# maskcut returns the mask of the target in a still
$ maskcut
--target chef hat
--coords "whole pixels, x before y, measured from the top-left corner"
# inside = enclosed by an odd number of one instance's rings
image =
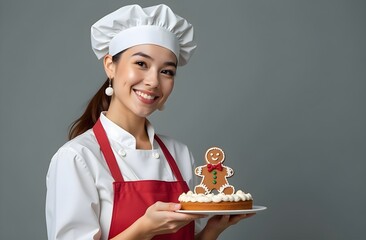
[[[130,47],[142,44],[155,44],[166,48],[172,51],[176,56],[178,60],[178,65],[186,65],[196,46],[193,40],[194,31],[193,26],[184,19],[173,12],[168,6],[162,4],[145,8],[142,8],[138,5],[131,5],[125,6],[109,14],[98,21],[91,27],[91,43],[94,52],[99,59],[103,58],[106,54],[114,55]]]

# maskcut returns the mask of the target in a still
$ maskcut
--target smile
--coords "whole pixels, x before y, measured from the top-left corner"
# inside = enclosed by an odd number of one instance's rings
[[[157,97],[156,96],[150,95],[137,90],[136,91],[135,90],[136,94],[143,98],[147,100],[153,100]]]

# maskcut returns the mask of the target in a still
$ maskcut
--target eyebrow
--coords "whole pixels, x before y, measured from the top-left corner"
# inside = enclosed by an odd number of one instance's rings
[[[154,58],[149,55],[146,54],[142,52],[138,52],[136,53],[135,53],[131,56],[139,56],[150,59],[150,60],[154,60]],[[177,68],[177,64],[176,63],[171,61],[166,61],[168,62],[164,62],[164,65],[176,67],[174,68]]]

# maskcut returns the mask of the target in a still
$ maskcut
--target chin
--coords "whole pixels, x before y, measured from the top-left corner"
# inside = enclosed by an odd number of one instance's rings
[[[150,115],[156,111],[156,109],[151,111],[143,111],[135,112],[135,113],[137,116],[146,118],[150,116]]]

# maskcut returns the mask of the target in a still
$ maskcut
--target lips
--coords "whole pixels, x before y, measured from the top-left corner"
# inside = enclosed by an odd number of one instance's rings
[[[159,97],[155,95],[150,93],[144,92],[139,90],[135,90],[135,92],[139,99],[145,103],[152,103]]]

